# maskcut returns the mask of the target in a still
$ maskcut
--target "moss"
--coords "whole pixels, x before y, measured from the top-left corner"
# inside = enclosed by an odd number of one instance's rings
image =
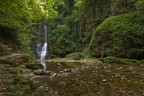
[[[10,49],[9,46],[1,42],[0,43],[0,56],[7,55],[11,53],[12,51],[11,47]]]
[[[18,67],[9,66],[11,67],[7,68],[7,72],[8,72],[10,77],[9,78],[8,82],[6,82],[4,83],[6,87],[5,94],[5,96],[31,96],[33,91],[35,88],[34,84],[33,86],[33,81],[29,80],[28,78],[24,77],[22,72],[24,71],[20,68]]]
[[[144,25],[143,20],[144,22],[143,14],[139,11],[134,11],[136,12],[132,12],[124,14],[123,14],[116,16],[111,16],[109,17],[97,27],[94,33],[94,35],[91,41],[90,46],[91,54],[96,57],[113,56],[130,58],[139,59],[143,59],[144,57],[144,37]]]
[[[77,52],[74,53],[68,54],[67,57],[74,60],[79,60],[85,57],[81,54],[83,53]]]
[[[114,57],[107,57],[99,60],[103,61],[101,62],[108,63],[121,64],[143,64],[143,60],[139,61],[141,60],[133,59],[122,58]]]
[[[32,91],[34,88],[32,84],[32,81],[29,80],[24,78],[25,77],[15,77],[13,80],[13,82],[8,84],[9,86],[7,89],[8,92],[14,95],[8,95],[7,93],[7,96],[22,96],[26,95],[27,96],[31,96],[32,92]]]
[[[13,54],[6,56],[2,56],[4,57],[0,59],[0,62],[4,64],[8,64],[12,66],[16,66],[14,67],[19,66],[23,64],[27,64],[25,65],[35,63],[35,59],[29,55],[27,54],[23,54],[13,53]]]
[[[71,35],[69,35],[70,31],[70,28],[68,26],[64,25],[58,25],[57,28],[56,28],[53,30],[52,31],[50,34],[49,39],[51,43],[50,47],[49,45],[50,54],[53,54],[49,56],[53,57],[57,57],[56,56],[60,57],[64,57],[68,54],[74,51],[76,46],[74,42],[72,41],[73,39]],[[54,36],[51,36],[52,35]],[[66,50],[63,50],[64,49]]]
[[[11,74],[17,74],[22,73],[22,69],[20,68],[15,68],[12,67],[8,68],[8,69]]]

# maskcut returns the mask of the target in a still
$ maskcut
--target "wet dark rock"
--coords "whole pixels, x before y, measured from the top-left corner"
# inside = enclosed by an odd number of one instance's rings
[[[133,67],[129,67],[124,71],[129,72],[134,70],[134,68]]]
[[[136,96],[144,96],[144,92],[142,93],[143,92],[138,92],[137,91]]]
[[[26,64],[26,67],[29,69],[42,69],[44,67],[40,64]]]
[[[61,64],[59,63],[56,65],[61,66]]]
[[[71,69],[64,69],[64,72],[72,72]]]

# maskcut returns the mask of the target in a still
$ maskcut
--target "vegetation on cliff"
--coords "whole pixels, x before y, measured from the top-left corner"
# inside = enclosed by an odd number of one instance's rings
[[[144,1],[142,0],[112,0],[114,1],[108,0],[104,1],[98,0],[66,0],[63,4],[59,5],[56,10],[58,11],[58,17],[55,18],[49,23],[48,24],[51,30],[50,31],[49,36],[50,48],[49,50],[51,54],[49,55],[52,57],[58,57],[56,56],[63,57],[69,53],[73,53],[82,52],[80,53],[84,56],[81,57],[87,57],[87,55],[95,57],[100,57],[113,56],[117,57],[128,58],[143,59],[144,50],[143,35],[144,37],[143,20],[143,7]],[[65,26],[66,28],[71,30],[65,30],[65,28],[63,27],[60,28],[59,26]],[[64,36],[65,34],[66,38],[64,39],[63,35]],[[55,29],[56,27],[60,29]],[[60,44],[60,41],[64,41],[62,42]],[[80,57],[76,54],[78,58]],[[57,33],[61,33],[62,34],[57,34]],[[57,36],[57,38],[54,37]],[[50,42],[52,41],[53,43]]]
[[[15,50],[19,50],[26,53],[31,53],[30,50],[31,45],[30,45],[32,40],[35,36],[34,37],[34,33],[36,29],[36,27],[34,27],[40,23],[43,23],[44,18],[53,18],[56,14],[56,13],[52,7],[54,1],[52,0],[47,0],[51,3],[46,4],[48,3],[45,4],[44,0],[43,1],[39,0],[38,1],[34,0],[17,0],[15,1],[10,0],[6,1],[0,1],[0,30],[1,30],[0,34],[0,38],[1,38],[0,42],[2,42],[7,45],[13,45],[8,47],[10,47]],[[3,50],[7,51],[4,47],[4,45],[1,45],[0,49]],[[49,9],[49,15],[47,11],[44,11],[48,9]]]
[[[142,6],[142,1],[140,1],[136,3],[136,9],[130,12],[123,13],[116,16],[111,16],[106,19],[95,29],[93,37],[91,42],[90,45],[91,54],[96,57],[100,57],[113,56],[127,58],[143,59],[144,50],[144,42],[143,44],[144,37],[143,39],[144,33],[144,28],[143,24],[144,18]]]
[[[0,28],[1,30],[0,35],[1,41],[0,51],[1,49],[0,55],[6,55],[13,51],[20,50],[27,53],[32,53],[30,52],[31,46],[31,42],[35,36],[36,29],[36,25],[44,23],[48,26],[49,56],[52,57],[63,57],[68,56],[66,57],[74,56],[75,52],[79,59],[79,55],[77,53],[82,55],[82,58],[90,56],[99,57],[113,56],[127,58],[143,59],[144,48],[143,37],[144,33],[143,24],[144,19],[143,13],[144,9],[143,4],[144,6],[144,0],[112,0],[114,1],[108,0],[36,0],[38,1],[32,0],[14,1],[8,0],[10,1],[4,1],[0,2],[1,9],[0,10]],[[67,55],[72,54],[74,55]]]
[[[91,47],[92,55],[96,56],[97,57],[114,56],[119,57],[134,58],[139,59],[143,59],[144,49],[144,42],[143,44],[144,36],[144,25],[143,21],[144,21],[142,13],[139,11],[135,11],[137,12],[132,12],[123,14],[116,16],[111,16],[108,18],[96,28],[93,39],[91,43]]]

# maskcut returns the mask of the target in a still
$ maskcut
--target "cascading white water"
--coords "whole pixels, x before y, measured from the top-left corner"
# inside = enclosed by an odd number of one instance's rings
[[[47,53],[47,43],[44,43],[44,44],[41,51],[40,56],[40,60],[45,60],[45,57]]]
[[[40,62],[43,66],[44,71],[46,71],[46,67],[45,58],[47,54],[47,26],[45,25],[42,26],[41,24],[39,27],[39,36],[43,36],[44,38],[42,43],[42,41],[38,43],[37,44],[37,52],[38,58]],[[42,30],[42,31],[41,32],[41,30]]]

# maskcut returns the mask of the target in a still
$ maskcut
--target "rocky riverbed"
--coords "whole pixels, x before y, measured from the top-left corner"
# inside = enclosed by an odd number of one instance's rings
[[[134,64],[129,65],[117,64],[108,64],[99,62],[95,63],[86,63],[88,64],[82,63],[71,63],[65,63],[61,62],[57,63],[48,62],[48,67],[46,72],[41,71],[43,70],[37,69],[39,70],[34,70],[31,75],[31,80],[33,80],[36,87],[36,89],[34,93],[33,92],[33,96],[144,96],[144,64],[138,64],[140,65]]]
[[[0,96],[144,96],[144,64],[141,63],[137,64],[116,64],[112,63],[112,64],[103,63],[99,61],[85,62],[79,62],[81,61],[75,62],[71,60],[69,61],[71,62],[65,62],[59,61],[61,62],[56,62],[50,61],[52,62],[46,62],[47,70],[48,71],[43,71],[43,66],[39,64],[32,63],[28,63],[26,64],[22,63],[24,59],[22,55],[17,54],[13,54],[15,55],[11,55],[4,57],[6,58],[0,58],[0,83],[1,81],[0,90]],[[22,59],[11,59],[11,57],[20,58]],[[15,62],[18,62],[18,63],[15,64]],[[21,60],[19,62],[17,60]],[[28,62],[27,58],[26,59]]]
[[[4,56],[0,56],[0,96],[31,96],[32,93],[34,88],[33,83],[34,82],[30,80],[30,79],[23,76],[23,70],[22,65],[25,65],[23,64],[28,63],[29,59],[27,56],[21,54],[15,53],[12,54]]]
[[[33,91],[32,91],[34,88],[32,81],[27,78],[24,77],[22,73],[22,69],[20,68],[14,67],[10,65],[6,64],[0,64],[0,96],[31,96],[31,95]]]

